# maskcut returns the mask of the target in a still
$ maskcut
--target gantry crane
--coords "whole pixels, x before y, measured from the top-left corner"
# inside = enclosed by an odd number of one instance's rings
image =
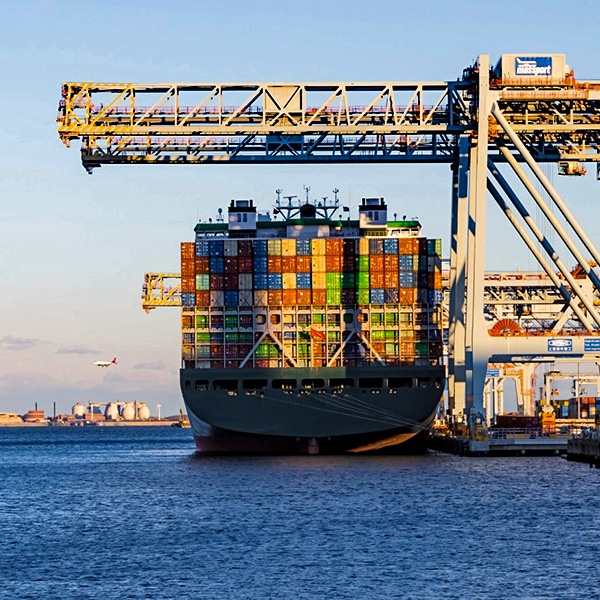
[[[483,393],[487,363],[526,362],[556,358],[600,360],[600,316],[595,303],[600,284],[595,265],[600,264],[600,253],[538,165],[543,162],[557,163],[561,175],[584,175],[586,162],[600,162],[600,86],[593,82],[577,80],[560,55],[503,55],[494,69],[490,69],[489,57],[483,54],[454,81],[405,83],[230,83],[152,84],[72,82],[63,84],[58,117],[58,133],[66,145],[80,138],[82,163],[89,172],[103,164],[375,163],[449,163],[452,168],[452,190],[449,311],[449,380],[450,412],[455,415],[480,415],[483,411]],[[522,328],[500,327],[501,335],[487,335],[490,313],[485,311],[485,228],[488,192],[538,261],[569,315],[579,324],[579,336],[564,336],[562,323],[554,337],[524,334]],[[566,258],[561,257],[544,232],[550,227],[566,247]],[[520,194],[504,172],[512,172],[522,184]],[[569,259],[578,266],[577,279],[566,265]],[[531,211],[526,200],[537,208]]]

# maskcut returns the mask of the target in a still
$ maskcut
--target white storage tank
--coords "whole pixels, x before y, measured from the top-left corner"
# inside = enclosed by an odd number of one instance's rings
[[[76,416],[77,417],[82,417],[86,414],[86,410],[85,406],[79,403],[76,403],[72,408],[72,414]]]
[[[121,415],[124,420],[130,421],[135,420],[136,414],[135,407],[133,402],[128,402],[123,406]]]
[[[108,420],[113,420],[115,421],[119,419],[119,406],[115,403],[108,403],[105,409],[105,418]]]
[[[138,411],[137,418],[140,420],[148,420],[150,417],[150,411],[148,407],[145,403],[138,403]]]

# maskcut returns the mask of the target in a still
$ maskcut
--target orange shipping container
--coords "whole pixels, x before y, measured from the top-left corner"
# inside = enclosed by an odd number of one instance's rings
[[[283,299],[282,290],[270,290],[267,292],[268,296],[268,305],[273,306],[277,306],[282,305]]]
[[[285,254],[282,258],[282,272],[295,273],[297,272],[297,261],[295,256],[286,256]],[[283,240],[286,241],[296,241],[294,240]]]
[[[328,255],[342,254],[343,244],[343,240],[340,238],[327,238],[325,246],[327,256]]]
[[[181,259],[194,259],[195,255],[195,242],[181,242]]]
[[[283,306],[295,306],[297,302],[297,295],[295,289],[284,289],[282,294]]]
[[[327,293],[326,289],[312,289],[312,304],[322,306],[326,305]]]
[[[379,271],[384,271],[384,255],[370,255],[370,272]],[[376,287],[375,285],[370,287]]]
[[[390,287],[386,285],[386,279],[385,275],[383,271],[370,271],[370,283],[371,289],[388,287]]]
[[[282,260],[280,256],[268,256],[268,273],[281,273],[282,269]]]
[[[310,306],[312,298],[311,297],[311,289],[298,289],[297,292],[297,305]]]
[[[326,255],[326,272],[340,272],[342,269],[342,259],[341,255],[331,254]],[[329,241],[342,241],[340,240],[326,240]]]
[[[414,304],[415,300],[415,288],[400,288],[399,293],[399,302],[402,306],[404,304],[409,305]]]
[[[184,275],[182,272],[181,279],[181,289],[182,293],[195,293],[196,289],[195,275]]]
[[[311,272],[311,257],[306,255],[300,255],[296,257],[296,272],[301,273]]]
[[[398,271],[385,271],[385,288],[399,288],[399,275]]]
[[[384,256],[384,266],[386,273],[393,272],[398,273],[399,265],[398,259],[398,255],[394,254],[388,254]]]

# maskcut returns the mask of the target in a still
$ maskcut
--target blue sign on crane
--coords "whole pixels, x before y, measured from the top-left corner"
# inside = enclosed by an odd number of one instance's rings
[[[573,352],[573,343],[572,339],[548,339],[548,352],[562,353]]]

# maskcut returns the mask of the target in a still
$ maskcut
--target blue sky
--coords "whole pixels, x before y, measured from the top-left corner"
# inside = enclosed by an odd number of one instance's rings
[[[341,200],[355,204],[365,195],[385,196],[393,211],[421,218],[426,236],[449,239],[450,173],[447,166],[176,166],[104,166],[89,177],[81,166],[77,147],[67,150],[56,136],[56,113],[62,81],[158,82],[163,81],[420,81],[456,79],[480,54],[488,53],[493,64],[502,52],[564,52],[578,79],[600,79],[596,3],[581,1],[574,10],[562,2],[401,1],[295,2],[136,2],[3,1],[0,40],[2,79],[0,99],[0,283],[0,409],[23,413],[36,402],[50,414],[54,400],[60,412],[68,412],[75,401],[140,400],[148,403],[154,415],[158,401],[163,415],[177,413],[181,404],[178,382],[179,354],[179,310],[162,308],[146,315],[139,306],[144,271],[178,271],[179,241],[192,240],[195,221],[213,216],[234,197],[253,197],[262,210],[271,207],[277,187],[287,194],[301,194],[303,185],[310,185],[315,196],[326,196],[339,187]],[[493,206],[489,207],[488,269],[537,268]],[[551,175],[559,190],[597,243],[598,219],[595,203],[600,187],[593,174],[565,182]],[[100,370],[91,363],[117,355],[119,366]]]

